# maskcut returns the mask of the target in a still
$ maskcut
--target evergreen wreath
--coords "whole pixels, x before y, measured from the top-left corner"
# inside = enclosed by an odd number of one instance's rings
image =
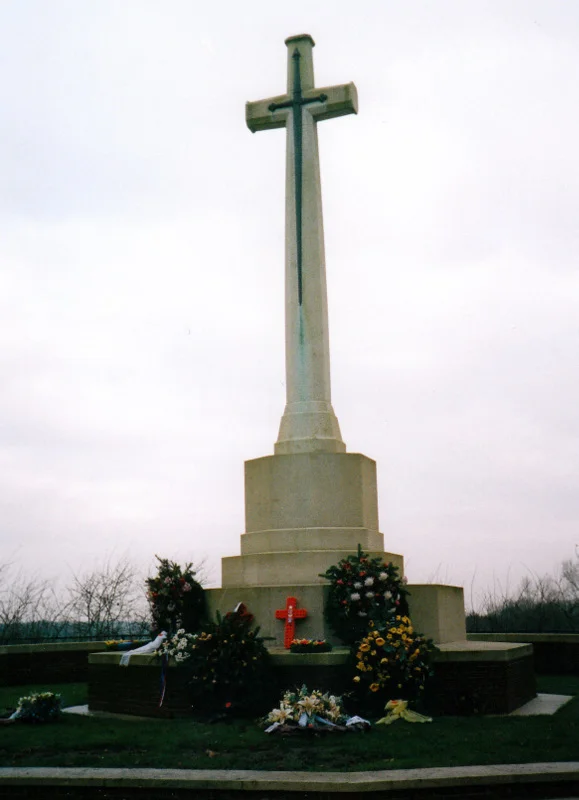
[[[156,577],[146,579],[147,592],[152,618],[152,626],[155,633],[164,630],[171,634],[182,628],[191,633],[199,631],[206,616],[206,601],[203,588],[197,580],[191,563],[187,563],[183,569],[175,562],[155,556],[159,564]]]
[[[334,633],[346,644],[352,645],[360,640],[371,627],[385,625],[397,615],[408,615],[407,591],[404,587],[405,580],[398,575],[398,568],[390,562],[386,562],[377,557],[372,558],[358,545],[357,555],[351,555],[326,570],[321,576],[330,582],[329,592],[325,606],[325,618]]]
[[[186,665],[191,675],[191,699],[194,713],[206,713],[227,715],[244,714],[256,715],[266,708],[271,699],[268,692],[272,689],[271,669],[269,655],[257,628],[252,630],[254,618],[248,611],[244,604],[240,603],[234,611],[227,613],[223,618],[218,612],[217,622],[206,626],[190,645]]]

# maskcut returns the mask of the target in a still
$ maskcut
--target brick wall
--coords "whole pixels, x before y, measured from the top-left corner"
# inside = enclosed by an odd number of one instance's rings
[[[88,680],[88,653],[103,651],[105,647],[103,642],[92,642],[90,643],[75,643],[4,647],[0,648],[0,686],[8,686],[38,683],[55,683],[82,682]]]
[[[536,684],[533,660],[531,655],[511,661],[447,662],[435,664],[435,674],[428,688],[427,705],[433,714],[467,715],[472,714],[505,714],[519,707],[536,695]]]

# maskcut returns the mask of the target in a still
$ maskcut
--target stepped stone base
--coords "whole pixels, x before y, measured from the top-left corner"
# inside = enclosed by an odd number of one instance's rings
[[[441,645],[434,662],[434,676],[425,699],[430,710],[434,715],[507,714],[535,697],[532,645],[496,643],[455,642]],[[108,653],[89,654],[89,710],[102,711],[163,718],[189,716],[192,709],[188,697],[186,670],[171,664],[167,678],[167,689],[163,705],[159,707],[160,659],[150,656],[133,656],[127,669],[119,666],[121,653]],[[352,677],[347,668],[348,652],[345,647],[323,654],[293,654],[286,650],[273,648],[274,683],[264,687],[264,692],[272,695],[272,706],[278,703],[280,693],[289,687],[303,683],[340,694],[348,687]]]
[[[298,608],[304,608],[308,613],[308,617],[296,621],[296,638],[323,638],[335,645],[341,644],[326,623],[323,612],[328,589],[328,585],[299,585],[295,583],[277,586],[248,586],[226,587],[206,590],[209,611],[213,617],[218,610],[222,615],[234,609],[238,603],[243,602],[255,617],[261,635],[266,637],[268,647],[283,647],[284,631],[284,622],[275,618],[276,610],[285,608],[287,596],[295,596],[298,602]],[[463,597],[462,589],[458,587],[431,585],[408,585],[410,613],[415,630],[434,640],[437,645],[466,639]]]

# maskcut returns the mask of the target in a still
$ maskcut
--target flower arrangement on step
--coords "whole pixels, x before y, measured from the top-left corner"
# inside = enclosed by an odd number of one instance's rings
[[[146,644],[148,640],[111,640],[105,641],[105,646],[108,651],[120,651],[131,650],[140,647],[145,644]]]
[[[61,713],[61,695],[50,692],[43,692],[21,697],[18,701],[17,708],[7,721],[10,722],[20,721],[34,723],[44,723],[57,720]]]
[[[432,673],[431,665],[432,655],[435,649],[432,641],[419,634],[415,633],[409,617],[396,615],[387,626],[372,627],[354,648],[355,660],[353,681],[355,685],[357,695],[376,695],[378,703],[383,703],[384,699],[403,696],[405,700],[417,700],[424,690],[427,680]]]
[[[163,630],[173,633],[181,628],[193,633],[200,629],[206,616],[206,601],[202,586],[195,578],[195,572],[190,562],[182,569],[177,563],[156,556],[159,563],[156,577],[146,579],[147,592],[152,618],[153,627],[156,632]]]
[[[266,728],[266,733],[280,732],[285,733],[291,733],[296,731],[313,730],[340,731],[362,729],[369,726],[368,722],[358,717],[349,717],[344,712],[342,706],[342,698],[321,691],[316,689],[310,692],[305,684],[297,691],[286,690],[278,707],[273,709],[262,721]]]
[[[321,575],[331,583],[325,609],[325,617],[332,630],[345,644],[352,645],[368,632],[370,621],[377,625],[387,621],[395,615],[408,613],[407,592],[404,579],[400,577],[396,566],[377,557],[373,558],[363,552],[359,544],[357,554],[349,556],[327,570]]]
[[[330,652],[332,649],[332,645],[325,640],[319,639],[307,639],[293,639],[290,645],[290,652],[295,653],[321,653]]]
[[[180,628],[173,636],[165,640],[155,652],[155,656],[167,656],[174,659],[178,664],[183,662],[192,656],[195,643],[199,638],[198,634],[187,633],[184,628]]]

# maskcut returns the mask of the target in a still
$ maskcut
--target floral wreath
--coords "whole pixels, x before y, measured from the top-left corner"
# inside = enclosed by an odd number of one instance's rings
[[[199,631],[206,613],[206,602],[202,586],[195,578],[195,571],[189,562],[183,569],[175,562],[155,556],[159,564],[156,577],[147,578],[147,596],[150,605],[153,627],[157,631],[165,629],[173,633],[182,627],[191,632]]]
[[[424,690],[427,680],[432,674],[431,662],[435,648],[431,640],[414,631],[410,618],[406,616],[396,615],[389,624],[380,628],[372,628],[360,641],[355,649],[355,674],[353,680],[357,688],[364,693],[368,690],[375,694],[380,693],[385,698],[402,697],[406,700],[415,700]]]
[[[372,627],[386,624],[397,615],[404,615],[408,613],[407,596],[408,592],[404,587],[405,579],[400,577],[396,566],[377,557],[369,557],[358,544],[358,554],[349,556],[327,570],[321,576],[331,582],[325,608],[325,617],[332,630],[344,643],[351,645],[360,640]]]

